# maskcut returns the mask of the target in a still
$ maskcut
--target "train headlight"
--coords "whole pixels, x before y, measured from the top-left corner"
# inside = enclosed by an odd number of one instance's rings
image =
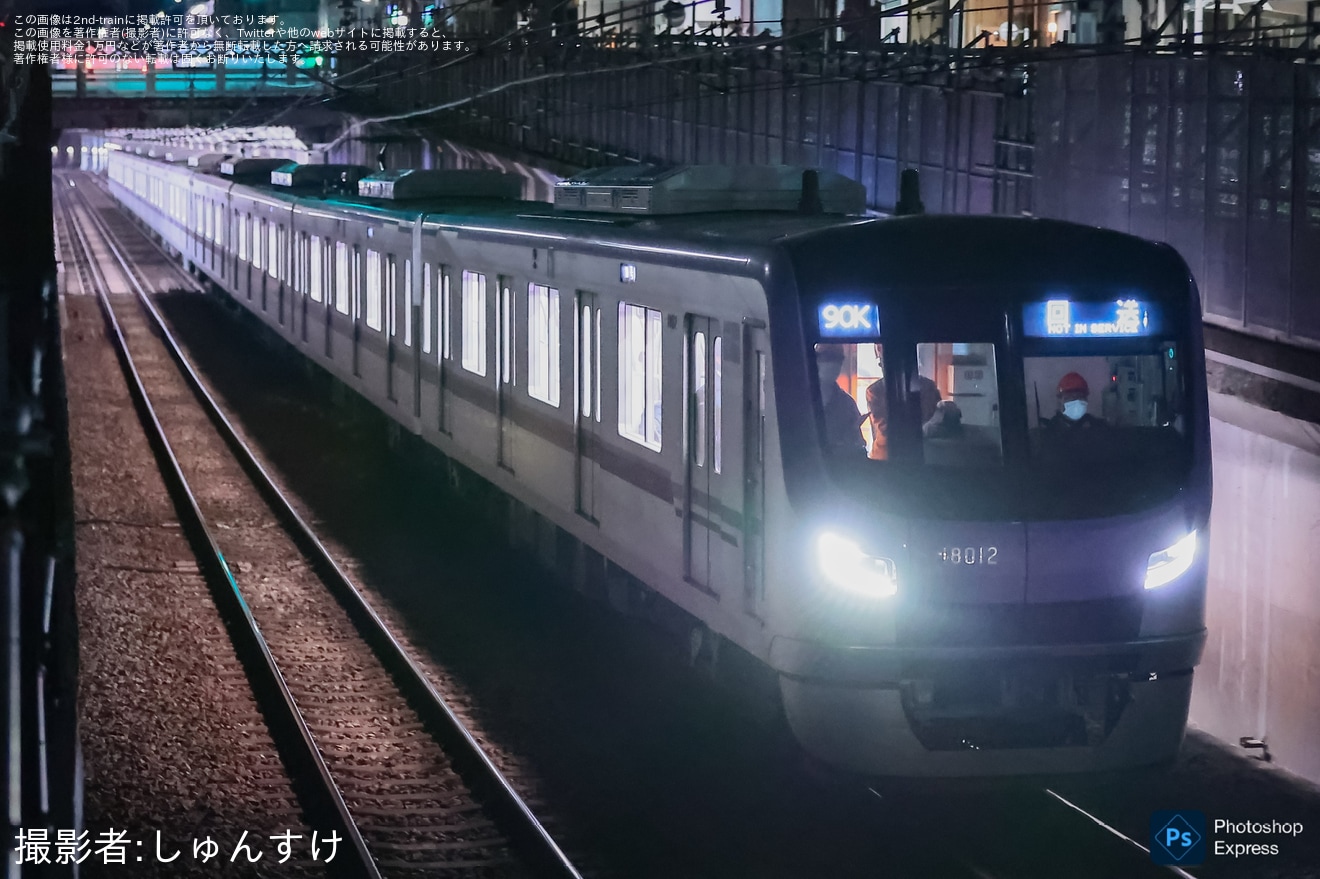
[[[1150,554],[1145,582],[1145,589],[1153,589],[1166,585],[1179,577],[1189,569],[1195,557],[1197,546],[1197,531],[1193,531],[1166,549]]]
[[[865,553],[857,543],[836,533],[827,531],[818,536],[816,547],[818,568],[825,579],[833,586],[856,594],[877,598],[891,597],[897,593],[897,587],[894,563],[889,559],[875,557]]]

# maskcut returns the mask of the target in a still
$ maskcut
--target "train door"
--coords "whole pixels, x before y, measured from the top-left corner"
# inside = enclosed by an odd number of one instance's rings
[[[268,235],[274,232],[272,228],[268,234],[269,222],[263,217],[260,221],[259,235],[254,242],[255,252],[258,256],[254,261],[259,269],[260,283],[260,308],[264,315],[267,309],[267,277],[275,258],[272,247],[268,247]]]
[[[438,286],[438,300],[435,307],[437,375],[436,393],[437,397],[437,428],[443,433],[447,434],[451,431],[447,420],[446,401],[446,390],[448,367],[452,354],[452,334],[451,269],[445,265],[439,265],[436,279]]]
[[[686,574],[689,581],[712,592],[713,575],[722,568],[721,561],[727,554],[721,546],[730,538],[725,535],[725,517],[728,475],[723,446],[723,368],[724,342],[719,321],[698,315],[688,315],[686,319],[685,366],[686,429],[685,433],[686,465],[684,512],[684,550]]]
[[[347,291],[351,309],[350,316],[352,328],[352,372],[355,377],[360,377],[360,350],[362,331],[362,314],[361,303],[362,293],[361,252],[359,246],[354,245],[352,249],[352,257]]]
[[[385,260],[384,295],[386,312],[385,331],[386,351],[385,363],[387,399],[397,402],[394,371],[397,358],[397,311],[398,307],[397,286],[397,267],[395,257],[387,253]]]
[[[245,268],[244,275],[244,292],[247,299],[251,301],[253,297],[253,263],[256,258],[254,235],[257,230],[255,219],[249,214],[245,214],[241,221],[244,225],[242,229],[245,241],[243,259]]]
[[[200,269],[206,267],[207,249],[207,239],[206,235],[207,223],[207,215],[204,211],[204,204],[201,193],[185,190],[185,199],[189,206],[190,262],[194,268]]]
[[[511,420],[510,404],[516,383],[516,333],[514,301],[511,277],[500,275],[498,279],[499,289],[496,306],[496,412],[498,436],[498,464],[509,471],[513,471],[513,426]]]
[[[301,340],[305,345],[309,339],[308,327],[309,301],[314,294],[314,281],[319,282],[320,273],[313,270],[313,260],[319,259],[319,240],[315,240],[306,232],[301,232],[299,246],[302,271],[301,278],[301,294],[297,308],[300,313],[295,322],[299,324],[301,332]]]
[[[769,346],[765,326],[744,324],[743,330],[742,358],[744,362],[743,421],[741,426],[743,443],[743,605],[745,613],[756,614],[764,592],[765,538],[765,523],[766,397]]]
[[[271,236],[272,250],[269,274],[275,290],[277,321],[280,326],[285,325],[285,288],[289,275],[286,264],[287,252],[287,240],[285,236],[285,229],[283,225],[272,222],[271,227]]]
[[[333,359],[333,317],[339,297],[338,260],[337,247],[342,246],[331,237],[327,237],[324,242],[324,281],[326,291],[323,304],[324,340],[324,354],[327,360]]]
[[[414,417],[421,418],[421,384],[423,361],[423,337],[429,350],[431,336],[429,310],[423,309],[420,287],[414,275],[414,271],[422,271],[422,264],[410,259],[405,261],[405,306],[408,317],[405,323],[405,344],[411,346],[408,359],[411,378],[413,409]]]
[[[232,248],[236,236],[233,230],[228,228],[230,213],[221,202],[220,206],[220,213],[217,219],[218,245],[218,258],[220,265],[220,276],[223,283],[227,277],[227,270],[228,254],[225,248],[226,243]]]
[[[576,379],[575,402],[575,461],[576,511],[592,522],[597,522],[595,501],[598,482],[598,468],[601,415],[600,368],[601,364],[600,309],[595,293],[578,291],[575,310],[575,371]]]

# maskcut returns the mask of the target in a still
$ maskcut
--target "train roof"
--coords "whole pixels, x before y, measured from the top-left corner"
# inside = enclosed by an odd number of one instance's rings
[[[645,216],[562,211],[545,202],[484,198],[417,199],[399,202],[342,194],[318,195],[292,192],[260,182],[237,183],[212,173],[199,173],[211,183],[234,188],[235,193],[314,216],[344,214],[377,221],[411,224],[425,213],[428,228],[457,227],[475,234],[521,235],[540,240],[617,245],[646,249],[682,248],[685,256],[741,263],[755,273],[766,248],[781,244],[789,250],[801,277],[824,289],[833,283],[856,283],[858,258],[889,286],[913,282],[926,286],[1048,284],[1055,278],[1071,280],[1088,273],[1116,284],[1160,284],[1184,290],[1190,272],[1173,248],[1120,232],[1058,220],[977,215],[930,215],[890,218],[799,213],[792,211],[740,211]]]
[[[766,245],[791,235],[865,221],[865,217],[822,214],[804,214],[788,211],[738,211],[677,215],[641,216],[562,211],[545,202],[483,198],[419,199],[401,203],[337,194],[325,196],[301,195],[295,196],[272,187],[248,183],[243,187],[268,199],[290,202],[313,213],[319,210],[344,210],[363,217],[412,222],[424,212],[428,224],[458,223],[478,219],[511,231],[542,233],[550,229],[576,233],[586,229],[597,229],[604,235],[608,229],[625,236],[630,233],[659,234],[750,245]]]
[[[864,233],[856,229],[839,229],[826,240],[816,232],[803,232],[783,242],[803,275],[823,291],[856,278],[857,262],[848,255],[864,252],[868,269],[883,277],[885,287],[919,284],[924,288],[976,286],[981,291],[1035,288],[1056,284],[1071,288],[1089,284],[1110,289],[1128,286],[1179,297],[1186,294],[1191,272],[1173,247],[1117,231],[1059,220],[1024,217],[960,215],[923,215],[883,220]]]
[[[1170,247],[1121,232],[1059,220],[1037,218],[939,214],[892,218],[797,213],[790,211],[738,211],[645,217],[565,212],[547,203],[484,199],[411,202],[407,208],[366,198],[296,198],[301,207],[314,212],[319,208],[344,209],[358,215],[411,222],[424,212],[429,226],[468,225],[475,221],[503,232],[611,239],[633,244],[680,243],[703,253],[730,255],[729,248],[752,250],[783,244],[793,253],[795,263],[822,280],[836,273],[855,279],[858,255],[891,283],[964,284],[973,280],[981,284],[1048,283],[1052,277],[1075,279],[1081,271],[1102,275],[1117,283],[1148,284],[1155,280],[1175,288],[1188,280],[1187,266]]]

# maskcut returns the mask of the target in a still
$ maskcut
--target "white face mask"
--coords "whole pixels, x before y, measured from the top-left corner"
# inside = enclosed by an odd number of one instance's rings
[[[1075,421],[1080,419],[1087,412],[1087,401],[1083,400],[1074,400],[1064,403],[1063,410],[1065,417]]]

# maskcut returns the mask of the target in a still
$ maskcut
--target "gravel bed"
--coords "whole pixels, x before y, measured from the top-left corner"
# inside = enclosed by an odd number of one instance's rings
[[[64,339],[77,525],[77,606],[81,636],[80,724],[86,776],[85,825],[93,842],[109,830],[124,831],[131,843],[124,866],[108,865],[94,852],[83,864],[84,876],[323,876],[324,867],[312,863],[305,847],[280,866],[276,844],[264,840],[258,849],[269,848],[254,865],[227,861],[245,830],[250,841],[290,830],[308,839],[302,814],[210,594],[200,575],[140,426],[94,297],[66,296]],[[193,857],[192,842],[210,837],[223,851],[208,863]],[[159,862],[177,851],[183,853],[168,864]]]
[[[524,873],[491,821],[471,810],[472,796],[438,744],[430,737],[349,619],[282,529],[225,445],[139,309],[129,305],[115,311],[163,427],[187,479],[294,698],[369,847],[385,876],[518,876]],[[385,771],[370,779],[339,775],[342,766],[375,765]]]

